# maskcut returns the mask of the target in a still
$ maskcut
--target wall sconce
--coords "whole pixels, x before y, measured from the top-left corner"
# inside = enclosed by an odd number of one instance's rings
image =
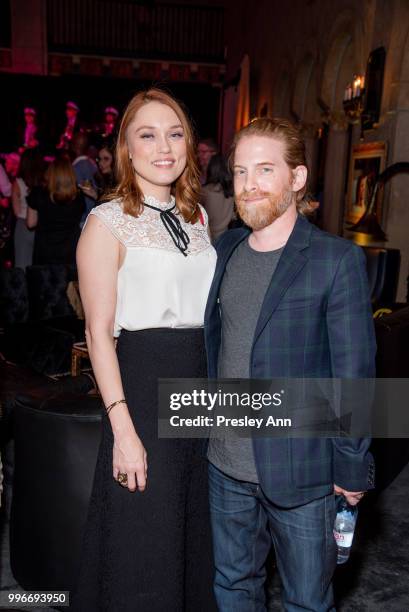
[[[354,75],[353,81],[346,86],[344,93],[343,106],[345,114],[352,123],[356,123],[360,120],[364,108],[365,78],[363,75]]]

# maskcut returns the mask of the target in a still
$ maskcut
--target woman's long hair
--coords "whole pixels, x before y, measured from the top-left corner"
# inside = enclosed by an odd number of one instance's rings
[[[195,141],[192,127],[180,103],[167,93],[159,89],[152,88],[147,91],[138,93],[127,106],[120,125],[116,148],[115,165],[118,184],[114,191],[109,195],[109,199],[119,198],[122,200],[124,213],[137,217],[143,210],[143,194],[137,182],[134,168],[130,159],[126,138],[128,128],[140,108],[153,101],[167,105],[175,112],[183,127],[186,146],[187,160],[185,169],[172,186],[172,192],[176,199],[176,205],[186,222],[196,223],[199,218],[200,185],[198,168],[196,163],[195,146]]]
[[[27,149],[23,152],[20,160],[19,171],[18,169],[17,177],[22,179],[29,189],[43,185],[46,166],[43,155],[37,147]]]
[[[117,182],[115,172],[115,140],[111,137],[107,137],[101,141],[100,145],[98,148],[98,156],[100,156],[102,150],[106,150],[111,155],[112,159],[111,167],[109,173],[102,173],[99,168],[94,176],[94,180],[102,196],[108,195],[117,187]]]
[[[209,184],[220,185],[223,191],[225,199],[233,196],[233,184],[231,172],[226,161],[222,155],[217,154],[212,156],[208,164],[206,180],[206,185]]]
[[[55,159],[48,168],[45,175],[46,183],[50,197],[53,202],[64,202],[73,200],[77,195],[78,191],[75,174],[70,161],[64,157]]]

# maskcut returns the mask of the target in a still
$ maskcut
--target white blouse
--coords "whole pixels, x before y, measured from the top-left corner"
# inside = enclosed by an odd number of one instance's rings
[[[216,253],[210,242],[208,234],[208,222],[206,213],[201,206],[203,222],[199,221],[193,225],[184,221],[182,215],[177,215],[190,240],[186,256],[179,251],[165,227],[158,211],[145,207],[138,218],[123,213],[120,200],[114,200],[98,206],[91,210],[90,214],[97,216],[112,233],[126,248],[125,259],[118,273],[117,298],[114,331],[114,336],[118,337],[122,328],[131,331],[154,328],[191,328],[203,326],[205,307],[216,264]],[[162,203],[152,197],[146,197],[145,202],[163,210],[169,209],[174,203],[174,197],[170,203]]]

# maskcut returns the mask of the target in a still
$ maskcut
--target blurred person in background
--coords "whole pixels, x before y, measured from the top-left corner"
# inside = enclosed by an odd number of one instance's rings
[[[38,136],[38,128],[36,119],[37,115],[36,110],[31,107],[24,107],[24,117],[25,123],[23,139],[23,143],[19,150],[21,154],[27,149],[36,147],[39,145]]]
[[[118,110],[112,106],[106,107],[104,112],[105,118],[103,125],[103,131],[102,135],[106,138],[114,135],[116,130],[116,126],[119,114]]]
[[[81,189],[89,187],[96,188],[94,177],[97,170],[96,164],[88,155],[88,150],[89,142],[88,137],[84,132],[80,132],[73,135],[70,147],[71,153],[74,158],[72,164],[74,170],[78,185]],[[81,219],[80,226],[82,227],[90,211],[95,205],[95,199],[85,194],[85,209]]]
[[[211,138],[206,138],[200,140],[197,147],[197,155],[199,164],[200,172],[200,182],[203,186],[205,184],[207,175],[207,169],[210,159],[214,155],[218,152],[218,148],[216,142]]]
[[[234,203],[232,177],[227,164],[222,155],[216,154],[211,157],[207,169],[207,179],[205,184],[202,189],[202,198],[201,202],[205,209],[208,215],[211,238],[213,242],[223,233],[227,230],[234,214]]]
[[[11,195],[12,190],[12,186],[6,171],[0,163],[0,198],[1,202],[0,203],[2,207],[7,205],[8,201],[7,200]]]
[[[76,103],[72,101],[68,101],[66,104],[66,124],[63,132],[60,137],[59,143],[57,145],[56,149],[63,149],[68,150],[70,144],[73,138],[74,134],[80,132],[79,117],[79,113],[80,109]]]
[[[80,184],[80,188],[86,196],[93,199],[98,204],[102,203],[105,199],[105,196],[116,187],[115,170],[115,154],[114,143],[112,139],[106,139],[101,145],[99,149],[97,158],[98,170],[94,175],[93,180],[95,186],[84,184]]]
[[[65,158],[60,158],[51,163],[45,175],[45,187],[34,187],[27,197],[27,226],[31,229],[36,228],[34,244],[33,264],[75,264],[75,252],[80,233],[79,224],[85,207],[84,196],[78,188],[75,173],[69,160]]]
[[[27,197],[31,189],[42,186],[44,182],[45,164],[43,157],[38,148],[29,148],[23,152],[16,180],[13,184],[12,193],[12,201],[13,211],[16,218],[16,223],[14,233],[14,266],[24,269],[32,264],[35,232],[27,227],[26,221],[27,217]]]
[[[17,175],[20,162],[20,156],[17,152],[12,152],[6,155],[5,168],[7,174],[11,182],[13,182]]]
[[[12,184],[15,178],[18,168],[20,158],[18,154],[14,153],[5,155],[5,168],[0,163],[0,237],[1,263],[7,267],[11,267],[13,251],[11,236],[12,238],[14,223],[14,217],[11,205],[11,200]]]

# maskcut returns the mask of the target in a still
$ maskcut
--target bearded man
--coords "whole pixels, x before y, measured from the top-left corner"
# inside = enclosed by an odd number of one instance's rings
[[[370,378],[374,376],[375,342],[364,255],[361,249],[347,240],[322,232],[304,217],[312,206],[305,200],[307,173],[304,144],[298,129],[287,120],[262,118],[253,121],[236,135],[231,156],[236,202],[239,214],[251,231],[243,228],[226,232],[217,243],[218,261],[205,315],[209,378]],[[211,510],[216,569],[215,592],[220,612],[266,611],[264,588],[267,556],[273,544],[283,587],[283,607],[288,612],[303,610],[321,612],[334,610],[332,578],[336,563],[336,546],[332,531],[336,512],[335,494],[343,494],[350,504],[357,504],[366,490],[373,487],[374,471],[368,438],[325,438],[295,439],[270,437],[228,438],[211,437],[208,448]]]

